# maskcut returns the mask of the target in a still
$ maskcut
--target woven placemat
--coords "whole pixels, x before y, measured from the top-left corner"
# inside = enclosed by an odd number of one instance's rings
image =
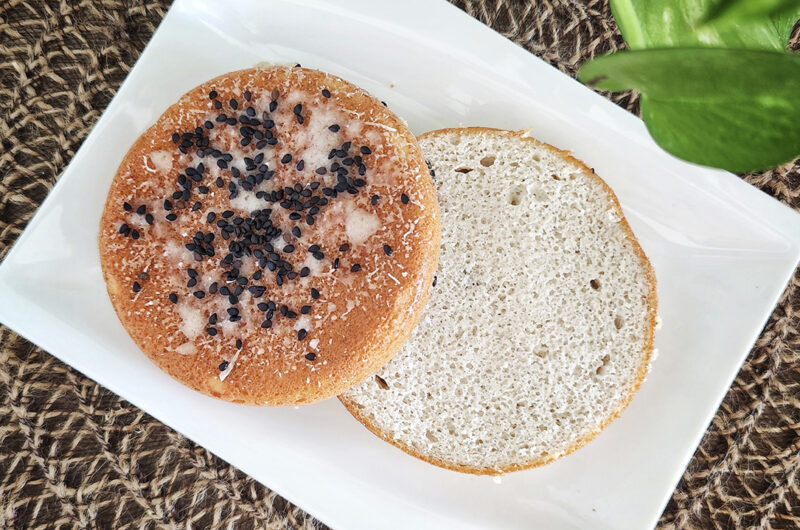
[[[229,465],[8,330],[0,326],[0,528],[140,527],[323,528],[322,524]],[[168,2],[140,0],[3,0],[0,4],[0,258],[5,255],[118,88],[168,8]],[[662,528],[758,527],[763,528],[800,528],[800,320],[800,275],[795,276],[723,403],[661,519]],[[531,0],[527,3],[504,0],[455,1],[459,7],[572,76],[585,58],[617,49],[623,45],[605,0]],[[775,170],[742,178],[800,211],[800,166],[789,164]],[[613,99],[635,113],[636,98],[625,93]]]

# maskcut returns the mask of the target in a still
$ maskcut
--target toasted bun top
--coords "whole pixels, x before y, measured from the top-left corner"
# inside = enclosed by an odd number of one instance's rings
[[[210,395],[235,402],[276,405],[307,403],[334,396],[368,376],[389,360],[410,332],[426,302],[437,261],[440,228],[437,201],[427,166],[413,135],[397,117],[368,93],[337,77],[304,68],[270,67],[231,72],[203,84],[179,98],[129,150],[112,183],[101,222],[100,255],[108,292],[120,320],[143,351],[164,370],[188,386]]]

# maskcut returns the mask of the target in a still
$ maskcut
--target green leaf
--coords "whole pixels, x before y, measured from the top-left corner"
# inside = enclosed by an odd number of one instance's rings
[[[610,0],[611,8],[616,21],[629,48],[634,50],[652,48],[681,47],[707,47],[761,49],[783,51],[787,46],[794,23],[800,18],[800,8],[796,6],[792,10],[771,16],[749,17],[745,20],[737,18],[723,25],[701,25],[700,21],[727,0]],[[741,0],[745,2],[760,2],[764,0]]]
[[[789,161],[800,153],[800,55],[783,52],[737,49],[684,48],[620,52],[591,60],[580,69],[579,80],[602,90],[622,90],[635,89],[642,91],[641,106],[642,117],[655,141],[663,148],[676,156],[695,163],[741,172],[761,170]]]
[[[800,0],[722,0],[710,9],[703,19],[704,23],[713,22],[717,22],[726,20],[733,21],[742,21],[754,17],[761,17],[800,10]]]

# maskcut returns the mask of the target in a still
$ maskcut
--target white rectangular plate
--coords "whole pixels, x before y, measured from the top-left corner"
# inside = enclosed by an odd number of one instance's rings
[[[794,269],[800,255],[800,216],[729,173],[691,166],[666,155],[650,139],[642,122],[443,1],[297,0],[177,0],[118,93],[33,220],[0,267],[0,321],[338,529],[375,528],[646,528],[654,525],[709,422]],[[464,124],[516,129],[533,127],[534,136],[574,152],[610,183],[657,274],[663,328],[656,337],[661,356],[630,407],[603,434],[577,453],[544,467],[508,475],[500,481],[443,470],[414,459],[370,434],[334,400],[298,409],[251,408],[219,402],[186,389],[161,372],[138,350],[115,316],[102,281],[96,242],[101,211],[114,170],[135,138],[185,91],[220,73],[252,66],[260,61],[295,62],[337,74],[373,92],[406,120],[415,133]]]

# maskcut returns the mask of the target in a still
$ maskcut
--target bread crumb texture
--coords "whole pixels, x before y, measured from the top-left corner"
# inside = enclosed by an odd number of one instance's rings
[[[423,317],[400,353],[373,378],[345,393],[341,399],[351,412],[375,433],[417,457],[448,468],[475,473],[495,474],[544,464],[576,449],[592,438],[625,407],[645,375],[651,351],[656,308],[655,281],[651,267],[627,225],[613,193],[589,168],[560,150],[517,133],[487,129],[459,129],[430,132],[419,140],[424,154],[434,168],[442,217],[442,243],[436,285]]]

